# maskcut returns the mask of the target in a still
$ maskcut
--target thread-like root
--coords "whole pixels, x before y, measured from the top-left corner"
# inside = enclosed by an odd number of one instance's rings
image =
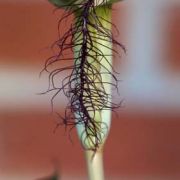
[[[95,116],[103,110],[113,110],[116,108],[120,107],[121,103],[113,103],[109,101],[111,94],[107,93],[104,87],[105,84],[109,84],[118,89],[118,81],[115,75],[115,71],[109,61],[107,57],[112,55],[112,53],[106,55],[99,47],[101,46],[114,53],[118,53],[118,51],[111,47],[106,46],[107,42],[120,47],[125,51],[124,46],[114,39],[112,35],[111,30],[103,26],[104,22],[111,24],[110,22],[96,13],[96,7],[93,0],[86,0],[75,6],[72,4],[66,7],[65,13],[59,22],[59,27],[69,17],[75,13],[76,20],[70,27],[52,46],[59,50],[56,55],[49,58],[46,62],[43,70],[49,72],[49,85],[48,89],[45,93],[52,91],[56,91],[52,97],[51,102],[53,107],[53,102],[57,95],[62,91],[69,101],[66,107],[64,117],[59,115],[61,121],[58,125],[62,124],[71,128],[73,128],[78,124],[83,124],[86,130],[81,134],[86,136],[83,143],[85,144],[92,143],[94,148],[90,149],[96,151],[99,146],[102,142],[104,129],[107,128],[106,124],[100,121],[96,121]],[[62,80],[62,85],[58,87],[54,79],[61,73],[72,71],[69,75]],[[72,61],[73,65],[62,67],[57,67],[51,71],[51,66],[58,62],[62,62],[64,61]],[[106,82],[101,78],[104,73],[112,76],[112,82]],[[74,50],[75,57],[68,57],[64,54],[70,50]],[[112,71],[103,64],[102,61],[106,61],[112,69]],[[99,67],[103,67],[105,71],[100,73]],[[102,5],[106,5],[105,12],[107,7],[112,8],[106,4],[104,0]],[[98,39],[101,39],[99,44]],[[77,1],[73,1],[74,4]]]

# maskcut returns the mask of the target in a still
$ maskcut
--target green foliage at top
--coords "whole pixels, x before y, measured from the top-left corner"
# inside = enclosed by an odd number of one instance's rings
[[[49,2],[58,7],[64,7],[68,5],[73,5],[83,2],[81,1],[86,1],[84,0],[48,0]],[[123,0],[107,0],[107,4],[112,4],[118,2]]]

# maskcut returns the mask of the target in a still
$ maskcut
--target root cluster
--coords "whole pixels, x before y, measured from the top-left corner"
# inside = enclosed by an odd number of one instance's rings
[[[115,45],[125,50],[124,46],[114,39],[110,29],[102,24],[107,24],[112,25],[109,21],[97,13],[94,0],[86,0],[79,3],[77,1],[73,1],[67,6],[64,14],[59,21],[59,32],[61,26],[68,17],[74,15],[75,22],[72,23],[69,29],[54,43],[53,47],[58,48],[56,54],[48,59],[45,64],[44,70],[49,73],[49,87],[45,94],[51,91],[55,91],[55,92],[51,100],[53,106],[53,102],[57,95],[62,91],[68,99],[68,103],[65,110],[64,117],[59,114],[60,122],[58,125],[62,124],[71,128],[71,129],[78,125],[84,125],[84,131],[81,137],[85,136],[83,144],[87,144],[88,149],[96,151],[99,146],[102,142],[104,134],[103,133],[104,128],[108,128],[105,123],[103,124],[101,120],[97,119],[100,115],[102,110],[113,110],[121,105],[121,103],[111,103],[111,94],[107,93],[104,85],[109,84],[118,90],[118,81],[115,75],[116,73],[109,61],[109,56],[112,56],[112,53],[119,53],[114,49]],[[57,85],[55,80],[58,75],[66,71],[71,73],[64,78],[61,85]],[[56,67],[52,70],[50,67],[58,62],[62,62],[64,61],[72,61],[72,65]],[[108,82],[102,79],[103,74],[107,74],[112,77],[112,81]],[[110,10],[111,6],[106,4],[104,0],[102,7],[105,6],[104,11]],[[70,57],[65,55],[69,50],[73,51],[75,57]],[[101,46],[109,52],[109,54],[107,54],[101,50]],[[102,62],[107,62],[111,68],[107,68]],[[114,45],[112,46],[106,46],[107,42]],[[89,142],[93,146],[88,147]],[[104,71],[99,70],[103,67]]]

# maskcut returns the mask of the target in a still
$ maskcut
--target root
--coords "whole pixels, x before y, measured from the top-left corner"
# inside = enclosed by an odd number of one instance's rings
[[[107,128],[106,124],[96,120],[96,116],[103,110],[113,110],[121,106],[121,103],[113,103],[109,101],[111,94],[107,93],[104,87],[105,84],[109,84],[118,90],[118,81],[115,75],[116,73],[109,61],[107,57],[112,55],[112,53],[106,54],[99,48],[95,45],[101,46],[114,53],[118,53],[118,51],[113,48],[105,46],[106,42],[108,42],[121,48],[125,51],[124,46],[114,39],[110,30],[102,24],[104,23],[111,24],[110,22],[96,13],[96,7],[93,0],[88,0],[80,2],[82,3],[77,6],[73,6],[72,4],[66,7],[65,13],[59,22],[59,28],[67,18],[75,13],[76,19],[75,23],[72,23],[69,29],[54,43],[53,48],[59,49],[56,55],[49,58],[46,62],[43,70],[49,72],[49,89],[45,92],[56,91],[52,97],[51,101],[53,107],[53,102],[57,95],[62,91],[68,99],[68,103],[65,110],[64,117],[59,116],[61,120],[58,125],[62,124],[69,127],[72,129],[78,124],[83,124],[85,129],[81,136],[86,136],[83,143],[86,144],[90,143],[94,145],[90,149],[96,151],[100,144],[102,143],[104,128]],[[64,73],[66,71],[72,71],[68,76],[63,79],[60,87],[55,83],[55,79],[60,73]],[[51,71],[50,67],[58,62],[62,62],[65,61],[72,61],[73,65],[65,67],[57,67]],[[104,73],[112,76],[112,82],[106,82],[101,78]],[[65,53],[70,50],[74,52],[75,57],[66,57]],[[105,67],[102,61],[106,61],[112,69],[112,71]],[[100,73],[99,67],[104,67],[104,72]],[[111,9],[111,5],[106,5],[106,7]],[[104,0],[102,3],[107,4]],[[99,44],[98,39],[101,39]],[[73,1],[74,4],[77,1]],[[103,11],[106,11],[105,7]]]

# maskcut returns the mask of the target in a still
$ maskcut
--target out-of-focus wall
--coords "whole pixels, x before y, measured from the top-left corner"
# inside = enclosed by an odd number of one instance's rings
[[[113,17],[113,22],[117,25],[120,30],[118,38],[126,47],[127,51],[127,55],[122,55],[121,59],[116,58],[113,65],[123,73],[119,77],[124,80],[119,87],[125,100],[124,107],[118,110],[118,118],[113,114],[112,121],[112,128],[105,149],[105,170],[109,180],[120,179],[161,179],[178,179],[180,170],[180,144],[179,139],[180,135],[179,92],[179,49],[180,45],[178,40],[180,35],[179,9],[180,5],[179,1],[147,0],[135,0],[131,2],[127,0],[114,6]],[[53,133],[56,123],[57,117],[50,114],[51,109],[50,102],[51,94],[42,96],[37,94],[47,89],[47,74],[43,74],[39,79],[39,72],[43,69],[44,61],[53,54],[50,47],[57,37],[57,26],[59,17],[63,11],[57,11],[53,13],[54,8],[46,1],[8,1],[0,1],[0,179],[6,180],[11,179],[34,179],[41,176],[50,174],[56,166],[60,167],[62,175],[62,179],[69,179],[75,175],[79,179],[86,175],[84,157],[74,129],[71,135],[73,142],[73,146],[70,141],[68,135],[63,128],[59,127],[54,135]],[[67,100],[62,96],[60,96],[57,103],[57,108],[62,114]]]
[[[153,111],[162,110],[174,113],[174,111],[179,111],[180,103],[180,74],[178,70],[179,54],[179,23],[179,14],[178,9],[180,5],[179,1],[158,1],[154,0],[150,1],[136,0],[138,1],[129,2],[130,8],[130,12],[129,25],[127,31],[127,39],[128,54],[125,69],[125,74],[126,84],[124,90],[130,106],[141,109],[142,108],[152,109]],[[177,68],[171,68],[175,62]]]

